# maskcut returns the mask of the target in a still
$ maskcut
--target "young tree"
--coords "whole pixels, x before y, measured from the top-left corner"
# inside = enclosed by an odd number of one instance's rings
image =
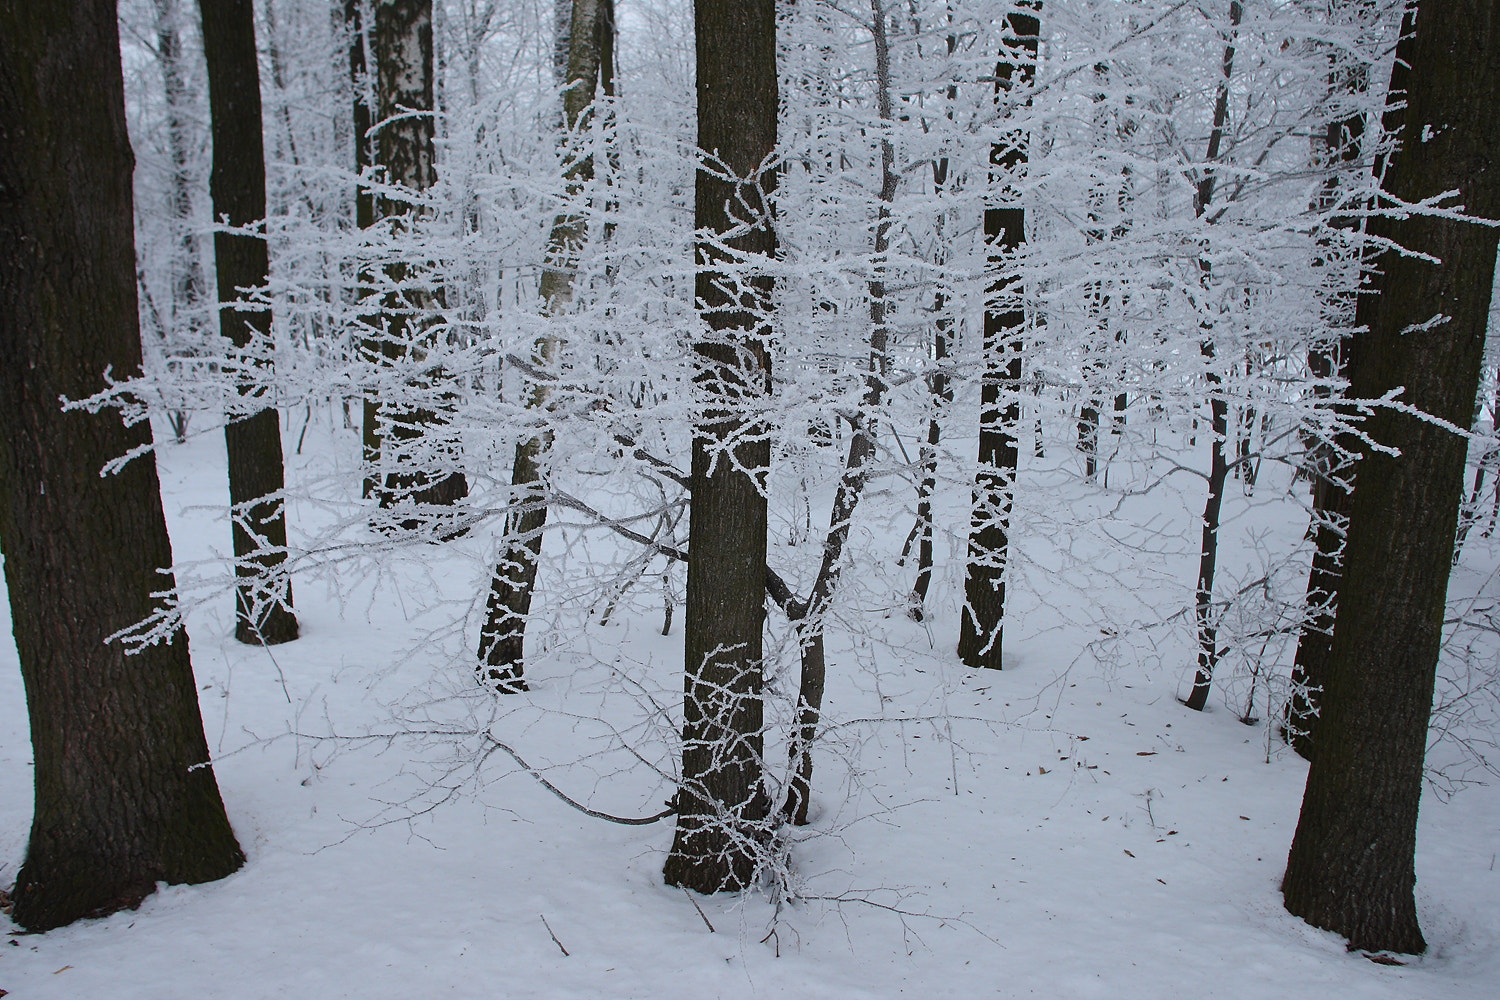
[[[1287,910],[1347,938],[1352,948],[1418,953],[1426,947],[1416,917],[1414,851],[1424,757],[1454,541],[1463,488],[1466,439],[1481,371],[1496,253],[1495,225],[1405,207],[1458,191],[1463,213],[1482,220],[1500,219],[1500,182],[1492,164],[1491,139],[1500,129],[1500,10],[1486,0],[1422,0],[1415,19],[1404,119],[1396,138],[1402,143],[1386,170],[1381,188],[1403,211],[1370,220],[1370,234],[1406,250],[1387,249],[1376,258],[1369,294],[1361,296],[1356,319],[1367,329],[1352,340],[1350,396],[1371,401],[1399,392],[1400,406],[1378,405],[1360,427],[1370,440],[1360,447],[1332,650],[1326,667],[1317,745],[1282,887]]]
[[[510,542],[494,571],[479,643],[480,682],[504,694],[523,690],[525,621],[530,612],[547,511],[544,465],[553,434],[548,429],[517,442],[512,473],[513,501],[506,517],[504,537]],[[602,77],[604,94],[612,93],[613,0],[573,0],[566,88],[563,95],[565,130],[571,138],[587,125],[586,111],[592,106]],[[588,219],[572,212],[555,217],[547,244],[547,263],[540,280],[540,295],[546,314],[553,316],[566,312],[571,303],[577,251],[587,235]],[[592,157],[586,154],[572,159],[565,172],[570,194],[576,196],[593,174]],[[544,371],[557,362],[560,339],[550,334],[537,339],[532,352],[532,362]],[[547,408],[551,391],[544,380],[531,385],[526,406],[539,410]]]
[[[1199,350],[1210,365],[1206,374],[1209,390],[1211,460],[1207,494],[1202,522],[1199,570],[1195,592],[1195,610],[1199,651],[1194,683],[1185,705],[1200,712],[1205,708],[1219,654],[1217,630],[1212,610],[1212,600],[1219,544],[1218,536],[1223,498],[1228,472],[1225,448],[1228,426],[1228,403],[1222,390],[1223,378],[1212,366],[1218,349],[1208,327]],[[1214,165],[1220,161],[1229,121],[1229,92],[1236,50],[1236,33],[1243,16],[1242,0],[1231,0],[1222,61],[1222,77],[1217,88],[1212,127],[1205,158],[1208,165],[1197,180],[1194,202],[1194,215],[1203,219],[1212,204],[1220,176]],[[1206,258],[1200,265],[1206,282],[1210,272],[1210,266]]]
[[[236,638],[244,643],[272,645],[297,639],[298,624],[292,609],[291,583],[284,575],[286,532],[283,501],[284,469],[279,415],[274,406],[265,406],[251,415],[231,421],[225,428],[237,588]],[[200,0],[212,126],[213,154],[210,188],[216,221],[243,229],[261,225],[267,213],[261,101],[252,0]],[[263,357],[271,335],[271,312],[263,305],[242,306],[241,297],[263,288],[268,278],[269,254],[264,237],[218,231],[214,237],[221,331],[247,365],[270,363]],[[254,389],[245,383],[241,395],[253,395]]]
[[[132,155],[126,131],[116,9],[112,0],[60,0],[48,4],[0,4],[0,255],[9,263],[0,270],[0,407],[11,426],[0,442],[0,534],[17,646],[27,694],[35,762],[35,809],[26,858],[17,878],[12,918],[26,929],[42,930],[138,904],[160,881],[196,883],[222,878],[245,860],[226,817],[205,742],[185,634],[129,655],[109,637],[148,618],[173,580],[158,569],[173,563],[154,462],[146,455],[103,477],[105,463],[152,444],[148,423],[127,427],[116,415],[61,411],[59,398],[85,398],[100,389],[105,372],[133,376],[141,365],[132,228]]]
[[[772,288],[763,266],[778,247],[768,200],[776,177],[770,160],[777,138],[776,6],[773,0],[696,0],[695,7],[699,167],[696,175],[695,220],[698,232],[695,295],[704,325],[693,348],[703,409],[692,434],[690,549],[687,586],[683,755],[676,832],[663,874],[667,883],[707,893],[745,888],[755,875],[757,846],[770,810],[763,782],[763,634],[767,539],[767,506],[764,478],[770,462],[770,443],[758,412],[769,403],[768,315]]]
[[[979,442],[979,469],[975,484],[957,656],[968,666],[1000,669],[1009,523],[1019,457],[1017,443],[1020,409],[1017,394],[1022,373],[1022,331],[1025,321],[1018,278],[1010,277],[992,286],[985,310]],[[995,145],[990,156],[996,182],[1005,187],[1003,207],[986,208],[984,226],[992,268],[997,268],[1025,242],[1025,216],[1014,184],[1027,167],[1029,138],[1017,131]],[[996,95],[1013,106],[1029,90],[1035,75],[1040,29],[1040,16],[1015,10],[1008,14],[1002,53],[996,68]],[[1039,11],[1041,2],[1028,2],[1022,6]]]

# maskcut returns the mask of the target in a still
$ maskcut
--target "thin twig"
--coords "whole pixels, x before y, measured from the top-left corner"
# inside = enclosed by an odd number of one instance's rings
[[[550,927],[544,915],[538,914],[554,943],[558,946],[564,957],[570,957],[569,953],[557,937]]]
[[[700,905],[696,901],[689,890],[684,887],[683,891],[711,933],[716,933],[716,930],[706,916]]]

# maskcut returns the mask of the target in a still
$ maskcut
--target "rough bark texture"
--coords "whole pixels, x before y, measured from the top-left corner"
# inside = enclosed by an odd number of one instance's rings
[[[1313,752],[1326,666],[1332,645],[1346,528],[1353,485],[1352,453],[1357,443],[1351,435],[1334,445],[1314,446],[1313,512],[1309,530],[1315,543],[1307,587],[1306,619],[1299,637],[1292,673],[1293,688],[1283,723],[1283,735],[1298,754],[1310,760]],[[1381,127],[1387,134],[1398,134],[1404,122],[1406,89],[1409,84],[1415,12],[1409,7],[1403,19]],[[1364,123],[1362,115],[1330,122],[1324,137],[1324,156],[1329,164],[1357,162],[1363,145]],[[1309,368],[1317,378],[1348,377],[1350,353],[1346,330],[1343,338],[1331,344],[1317,346],[1309,354]],[[1358,295],[1351,289],[1334,295],[1326,308],[1335,327],[1358,326]],[[1332,81],[1353,90],[1368,86],[1369,73],[1348,71],[1342,80]],[[1337,178],[1331,178],[1320,193],[1325,209],[1337,195]],[[1332,223],[1352,229],[1359,221],[1352,217]],[[1375,165],[1379,177],[1386,165],[1384,156]]]
[[[283,502],[284,470],[278,410],[269,406],[250,416],[230,423],[225,430],[234,551],[238,576],[236,638],[245,643],[269,645],[297,639],[299,626],[292,610],[291,584],[284,572],[286,533]],[[215,219],[237,226],[254,226],[265,218],[266,198],[260,91],[252,0],[200,0],[212,122],[213,160],[210,184]],[[264,238],[218,232],[214,239],[221,333],[242,351],[256,341],[269,344],[272,317],[268,308],[237,308],[241,295],[265,286],[268,275],[268,248]]]
[[[433,36],[432,0],[374,0],[371,39],[375,64],[375,120],[379,125],[374,141],[374,159],[386,183],[422,192],[435,184]],[[422,467],[431,464],[433,447],[427,439],[444,434],[442,414],[424,407],[366,401],[365,453],[388,470],[372,484],[380,505],[454,505],[468,496],[467,479],[462,472],[436,473]],[[426,317],[441,307],[441,290],[422,287],[405,262],[387,264],[387,279],[398,288],[387,296],[375,325],[380,333],[366,341],[366,355],[386,364],[421,358]],[[374,199],[374,215],[400,231],[418,210],[406,199],[388,195]],[[430,518],[414,517],[399,522],[405,530],[424,526]],[[441,382],[444,374],[439,370],[423,376],[424,381]],[[457,449],[455,441],[437,447]]]
[[[1399,457],[1365,448],[1357,467],[1334,638],[1326,673],[1318,741],[1282,888],[1288,911],[1347,938],[1351,948],[1418,953],[1426,947],[1415,914],[1413,858],[1424,754],[1449,572],[1464,478],[1466,440],[1424,419],[1381,407],[1363,425],[1374,441],[1400,449]],[[1369,330],[1354,339],[1350,394],[1367,399],[1404,385],[1401,400],[1462,429],[1470,424],[1483,354],[1496,252],[1496,229],[1444,218],[1373,219],[1370,231],[1440,260],[1440,264],[1388,252],[1377,257],[1373,293],[1360,298],[1359,317]],[[1500,218],[1500,164],[1495,161],[1493,138],[1500,130],[1500,9],[1487,0],[1423,0],[1415,23],[1402,151],[1386,172],[1382,188],[1408,203],[1457,189],[1468,214]]]
[[[141,362],[132,231],[132,157],[126,131],[115,5],[111,0],[56,0],[48,3],[0,5],[0,261],[0,407],[9,429],[0,439],[0,532],[15,635],[27,696],[35,764],[35,809],[27,854],[15,886],[13,919],[28,930],[42,930],[137,904],[159,881],[196,883],[221,878],[244,862],[223,808],[204,739],[185,634],[130,656],[105,637],[146,619],[157,607],[151,593],[174,586],[158,569],[173,562],[152,458],[131,461],[118,475],[100,477],[103,464],[151,441],[148,423],[126,428],[116,414],[61,413],[59,397],[81,398],[101,389],[107,367],[120,377],[139,372]]]
[[[547,512],[545,457],[552,444],[551,429],[517,442],[512,469],[512,505],[506,516],[504,537],[511,540],[494,571],[479,643],[479,681],[500,693],[524,692],[524,638],[533,598]],[[573,0],[566,77],[571,86],[564,93],[564,124],[570,134],[586,125],[585,114],[610,63],[613,46],[613,0]],[[539,291],[549,316],[567,311],[572,300],[574,266],[579,247],[587,235],[587,219],[574,215],[558,215],[554,220],[547,247],[548,266],[542,272]],[[561,344],[551,335],[539,338],[533,348],[532,363],[545,372],[555,363]],[[565,175],[574,194],[592,177],[593,161],[586,156],[570,162]],[[551,392],[546,382],[533,383],[526,405],[537,410],[547,408]]]
[[[1001,669],[1005,566],[1008,560],[1009,522],[1018,465],[1019,400],[1016,396],[1022,373],[1022,345],[1019,338],[1025,322],[1017,279],[1009,279],[990,288],[990,298],[1014,299],[1015,304],[986,306],[983,349],[985,371],[982,384],[978,458],[980,466],[974,489],[958,650],[960,660],[969,667]],[[1034,77],[1041,22],[1036,14],[1009,13],[1004,48],[997,70],[996,90],[999,95],[1029,88]],[[983,221],[993,269],[1025,242],[1024,209],[1017,203],[987,210]],[[990,160],[1000,184],[1006,184],[1027,166],[1027,137],[1017,134],[992,149]],[[1000,405],[1002,387],[1010,396],[1003,410]],[[1040,3],[1029,3],[1030,8],[1040,10]]]
[[[699,242],[695,295],[709,332],[695,347],[706,408],[693,433],[691,480],[691,557],[687,579],[683,760],[676,832],[664,872],[666,882],[704,892],[742,889],[752,881],[769,808],[763,784],[763,631],[766,570],[767,503],[758,479],[769,466],[769,441],[744,415],[760,406],[769,388],[769,358],[765,342],[771,287],[767,278],[732,280],[714,268],[725,254],[710,242]],[[777,247],[767,197],[776,177],[765,161],[775,147],[778,103],[774,0],[697,0],[696,10],[698,146],[713,168],[697,171],[695,220],[699,229],[722,234],[738,223],[749,228],[730,242],[739,253],[770,256]]]

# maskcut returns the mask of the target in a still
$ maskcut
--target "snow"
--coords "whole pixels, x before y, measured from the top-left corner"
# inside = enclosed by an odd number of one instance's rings
[[[962,670],[951,653],[957,621],[941,613],[932,635],[898,617],[888,627],[911,641],[877,651],[841,630],[830,631],[830,719],[884,718],[838,731],[816,761],[814,819],[791,851],[803,899],[778,911],[763,894],[692,899],[660,881],[671,823],[632,828],[593,820],[569,808],[500,754],[471,782],[462,741],[332,743],[314,736],[393,731],[418,719],[453,722],[444,684],[457,688],[466,668],[455,651],[428,641],[410,589],[365,590],[343,602],[319,584],[299,581],[296,599],[305,637],[268,653],[232,641],[228,607],[189,619],[204,722],[225,802],[249,861],[240,872],[214,884],[162,887],[138,909],[32,936],[12,932],[0,940],[0,987],[18,1000],[113,998],[615,998],[1164,997],[1475,1000],[1500,983],[1500,792],[1486,785],[1423,801],[1417,859],[1419,909],[1430,952],[1399,967],[1376,964],[1282,910],[1278,886],[1300,805],[1306,765],[1268,741],[1265,723],[1246,727],[1218,699],[1200,716],[1175,701],[1182,672],[1148,664],[1085,669],[1074,632],[1017,626],[1007,640],[1008,670],[981,674]],[[529,672],[535,691],[503,703],[495,731],[570,794],[611,813],[649,815],[669,792],[660,777],[623,754],[608,733],[641,725],[639,704],[619,697],[611,650],[655,678],[662,692],[680,691],[680,630],[661,638],[659,617],[621,615],[614,623],[541,656]],[[222,443],[208,432],[158,459],[178,560],[226,549]],[[24,693],[9,642],[0,656],[0,884],[12,881],[25,849],[31,798]],[[430,577],[439,587],[470,588],[480,539],[430,549]],[[434,798],[422,790],[441,773],[458,791],[431,811],[401,819],[400,803],[424,809]]]

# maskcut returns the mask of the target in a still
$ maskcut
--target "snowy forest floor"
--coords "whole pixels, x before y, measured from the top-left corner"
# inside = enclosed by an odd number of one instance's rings
[[[629,828],[593,820],[563,805],[511,760],[464,736],[333,741],[325,736],[463,730],[460,706],[475,706],[459,644],[435,641],[411,606],[422,587],[474,587],[484,540],[471,538],[431,551],[429,576],[340,600],[317,582],[297,584],[303,639],[267,653],[232,641],[229,602],[189,620],[203,718],[224,799],[249,861],[239,873],[212,885],[164,887],[138,909],[41,934],[0,937],[0,987],[16,1000],[143,997],[151,1000],[392,998],[945,997],[1273,998],[1475,1000],[1500,984],[1500,789],[1486,784],[1423,800],[1417,851],[1418,904],[1430,951],[1402,966],[1376,964],[1283,911],[1277,889],[1297,818],[1307,766],[1268,736],[1266,721],[1244,726],[1217,695],[1202,715],[1176,701],[1188,659],[1084,669],[1077,630],[1008,627],[1006,671],[981,674],[960,669],[952,653],[956,621],[940,615],[931,634],[895,615],[911,640],[898,648],[830,633],[829,718],[840,725],[817,758],[813,819],[791,850],[801,900],[778,909],[761,893],[692,900],[660,879],[671,823]],[[668,784],[622,749],[614,735],[648,732],[613,663],[622,656],[666,698],[680,689],[680,624],[661,638],[660,613],[627,615],[540,655],[528,668],[534,691],[503,702],[492,730],[569,794],[617,815],[659,812]],[[165,504],[179,561],[227,548],[221,436],[206,434],[160,455]],[[0,885],[12,882],[24,853],[32,803],[25,701],[10,639],[0,651]],[[650,762],[669,767],[670,749],[655,745]]]

